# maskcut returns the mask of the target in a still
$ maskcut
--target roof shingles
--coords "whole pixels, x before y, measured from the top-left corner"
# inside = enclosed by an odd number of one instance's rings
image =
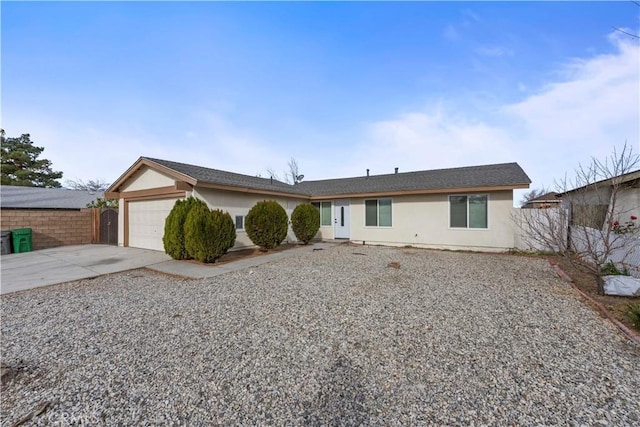
[[[104,197],[102,192],[92,194],[86,191],[65,189],[66,188],[48,188],[2,185],[0,188],[0,204],[2,208],[45,209],[80,209],[100,197]]]
[[[275,191],[301,195],[306,195],[295,186],[275,180],[260,177],[256,177],[214,169],[166,160],[145,157],[144,159],[163,166],[190,177],[201,183],[218,184],[251,189]]]
[[[216,184],[258,190],[266,190],[305,196],[335,196],[351,194],[369,194],[408,191],[425,191],[487,187],[515,187],[527,185],[532,181],[517,163],[510,163],[432,170],[348,178],[308,181],[293,185],[287,184],[279,181],[229,172],[176,162],[144,157],[149,161],[163,166],[190,177],[201,183]]]
[[[529,178],[516,162],[501,164],[433,170],[340,179],[314,181],[304,182],[298,185],[311,196],[324,195],[335,195],[369,193],[378,193],[400,191],[439,190],[480,187],[495,187],[527,185],[531,182]]]

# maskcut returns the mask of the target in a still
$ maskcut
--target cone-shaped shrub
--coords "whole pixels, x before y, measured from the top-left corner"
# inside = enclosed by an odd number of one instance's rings
[[[257,202],[250,210],[245,219],[245,229],[247,234],[253,243],[264,250],[272,249],[278,246],[285,239],[288,229],[288,217],[284,208],[275,201],[271,200]]]
[[[210,211],[209,215],[212,228],[212,234],[213,240],[210,244],[211,252],[214,261],[219,258],[235,245],[237,235],[234,221],[229,213],[217,209]]]
[[[226,253],[235,243],[236,235],[235,226],[229,214],[218,210],[211,211],[203,201],[194,206],[188,213],[185,223],[185,247],[189,256],[199,261],[208,263],[214,262]]]
[[[200,247],[200,237],[204,235],[205,224],[209,209],[205,202],[199,199],[197,199],[187,213],[184,224],[184,245],[188,258],[197,259],[193,254],[197,253]]]
[[[166,253],[174,259],[181,260],[190,258],[185,248],[184,224],[188,213],[192,207],[199,203],[205,203],[192,197],[182,200],[177,200],[165,221],[165,225],[163,239],[164,248]]]
[[[308,244],[316,235],[320,227],[320,213],[314,206],[308,203],[297,205],[292,213],[291,218],[292,229],[297,239],[301,241],[305,244]]]

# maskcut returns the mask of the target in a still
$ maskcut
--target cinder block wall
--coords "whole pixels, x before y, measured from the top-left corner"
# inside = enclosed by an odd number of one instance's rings
[[[11,230],[19,228],[32,228],[32,249],[35,250],[67,245],[92,244],[92,209],[72,210],[12,209],[2,209],[0,213],[0,226],[2,230]]]

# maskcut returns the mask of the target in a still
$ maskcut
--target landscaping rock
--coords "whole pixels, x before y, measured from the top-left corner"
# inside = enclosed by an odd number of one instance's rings
[[[9,366],[18,366],[21,360],[29,361],[28,368],[3,387],[0,399],[3,427],[37,414],[25,425],[345,425],[403,426],[414,425],[639,425],[640,350],[580,299],[568,284],[557,278],[545,260],[539,258],[378,247],[337,245],[320,252],[311,251],[266,264],[202,280],[184,280],[143,269],[1,296],[1,356]],[[396,261],[402,268],[386,267]]]
[[[3,362],[1,362],[0,365],[0,385],[4,385],[11,381],[14,377],[16,373],[16,370],[11,367]]]

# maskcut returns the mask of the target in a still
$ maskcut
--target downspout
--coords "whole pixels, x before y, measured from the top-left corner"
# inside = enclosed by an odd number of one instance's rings
[[[569,200],[568,214],[567,235],[567,251],[571,250],[572,243],[571,242],[571,235],[573,220],[573,202]]]

